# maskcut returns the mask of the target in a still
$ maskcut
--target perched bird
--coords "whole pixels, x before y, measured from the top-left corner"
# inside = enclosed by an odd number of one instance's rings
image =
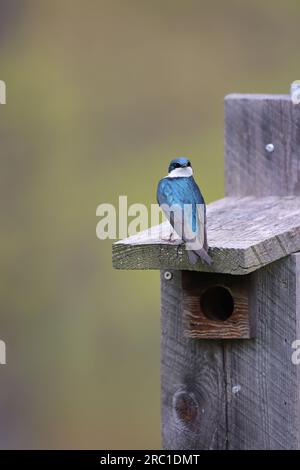
[[[207,252],[208,250],[206,230],[206,209],[205,202],[200,190],[193,177],[193,172],[190,161],[186,158],[182,157],[171,160],[168,171],[168,175],[159,181],[157,191],[157,201],[165,215],[180,238],[185,242],[186,248],[190,262],[194,265],[200,259],[209,265],[213,262]]]

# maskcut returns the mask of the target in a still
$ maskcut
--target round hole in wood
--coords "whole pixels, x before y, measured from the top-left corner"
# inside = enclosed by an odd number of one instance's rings
[[[234,300],[229,290],[222,286],[212,286],[203,291],[200,298],[200,303],[201,309],[206,318],[217,321],[226,321],[232,314],[234,310]]]

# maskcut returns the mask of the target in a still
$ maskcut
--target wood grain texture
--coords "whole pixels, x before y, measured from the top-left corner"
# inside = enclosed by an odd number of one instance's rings
[[[181,449],[185,450],[202,449],[225,449],[227,444],[226,423],[226,393],[224,367],[224,354],[222,344],[215,340],[194,340],[183,336],[183,329],[181,275],[181,271],[174,271],[172,280],[166,281],[162,272],[161,281],[161,394],[162,432],[163,448],[168,449]]]
[[[257,334],[255,339],[246,341],[231,341],[224,344],[227,393],[227,419],[228,427],[227,432],[229,449],[300,449],[300,398],[299,394],[300,384],[300,366],[293,365],[291,358],[293,350],[292,343],[295,339],[300,338],[299,323],[299,294],[300,254],[295,254],[268,266],[251,275],[253,279],[252,297],[257,313]]]
[[[216,339],[214,338],[225,339],[249,338],[255,335],[255,310],[250,311],[249,304],[249,293],[251,286],[251,280],[249,275],[243,276],[236,276],[225,274],[198,273],[187,271],[182,271],[182,277],[184,334],[188,337],[198,339],[205,338]],[[207,298],[206,306],[202,301]],[[210,292],[209,297],[204,297]]]
[[[207,224],[209,253],[213,260],[212,266],[205,265],[200,261],[194,265],[190,265],[184,246],[175,234],[172,241],[169,240],[170,226],[168,222],[145,231],[137,235],[118,242],[113,245],[113,266],[118,269],[177,269],[236,274],[247,274],[300,249],[300,197],[279,197],[273,196],[264,198],[247,197],[243,198],[226,198],[215,202],[207,206]]]
[[[299,196],[300,192],[300,132],[299,121],[300,107],[293,107],[288,96],[274,96],[249,95],[228,97],[225,102],[226,174],[226,194],[245,203],[239,214],[231,208],[227,213],[228,201],[218,202],[208,208],[216,211],[213,217],[208,216],[208,235],[215,268],[225,273],[224,266],[234,266],[233,257],[237,267],[231,270],[237,274],[252,272],[247,278],[249,282],[249,309],[254,312],[256,334],[255,338],[244,340],[194,340],[184,338],[182,334],[183,310],[183,290],[178,272],[173,288],[162,278],[162,395],[163,437],[166,448],[185,449],[211,449],[211,436],[218,436],[212,448],[223,449],[300,449],[300,366],[293,365],[291,358],[293,341],[300,338],[300,253],[284,256],[298,250],[298,229],[282,230],[284,224],[297,219],[298,199],[294,199],[295,206],[283,211],[275,209],[277,199],[286,202],[285,196]],[[195,427],[181,426],[172,407],[172,398],[179,383],[184,389],[192,392],[181,403],[190,404],[191,410],[182,413],[191,419]],[[213,414],[212,425],[205,420],[198,419],[198,400],[209,395],[209,409],[216,409],[220,419]],[[214,245],[214,233],[220,233],[228,245]],[[264,211],[255,211],[252,204],[263,205],[270,217],[268,222],[264,217]],[[217,225],[222,215],[217,210],[223,206],[227,223]],[[275,148],[272,154],[265,153],[265,146],[273,141]],[[188,372],[190,363],[193,365],[189,380],[185,382],[185,368]],[[171,254],[178,261],[176,245]],[[257,197],[256,202],[250,198],[247,203],[245,196]],[[198,365],[194,367],[194,360],[199,354]],[[176,265],[179,269],[183,262],[181,258]],[[255,228],[258,224],[259,228],[257,239]],[[182,404],[177,408],[185,410],[186,406]],[[218,248],[223,261],[218,259]],[[157,259],[164,260],[164,254]],[[189,273],[193,276],[199,273]]]
[[[164,449],[300,449],[300,398],[299,394],[300,374],[300,367],[292,364],[292,342],[300,336],[300,305],[299,294],[300,278],[300,252],[276,262],[250,275],[250,308],[255,309],[257,315],[256,338],[244,340],[214,340],[185,338],[183,334],[184,328],[182,275],[181,271],[174,271],[172,280],[167,281],[161,276],[161,293],[162,333],[161,356],[162,412],[162,432]],[[192,277],[199,273],[190,273]]]
[[[229,341],[224,346],[227,392],[228,449],[300,449],[300,405],[299,401],[300,377],[299,367],[292,364],[292,343],[296,338],[300,338],[300,254],[297,253],[264,267],[251,275],[252,283],[250,302],[256,313],[256,338],[245,341]],[[233,197],[255,196],[259,198],[272,195],[284,197],[289,195],[300,196],[300,107],[292,104],[289,96],[257,95],[231,95],[225,98],[225,179],[226,195]],[[270,154],[266,152],[265,145],[272,142],[276,150]],[[286,250],[286,242],[278,239],[279,244]],[[280,216],[274,218],[275,225]],[[289,237],[293,237],[293,230]]]
[[[289,95],[245,95],[233,94],[225,97],[225,192],[227,196],[246,196],[253,195],[260,197],[274,195],[279,196],[300,195],[300,106],[293,104]],[[265,146],[272,142],[275,148],[273,153],[268,153]]]

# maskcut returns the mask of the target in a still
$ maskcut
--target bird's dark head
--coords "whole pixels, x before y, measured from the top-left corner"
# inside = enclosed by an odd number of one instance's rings
[[[179,158],[174,159],[170,162],[168,170],[169,173],[173,170],[177,168],[182,168],[191,167],[191,163],[187,158],[183,157],[179,157]]]
[[[184,157],[180,157],[172,160],[169,165],[168,171],[169,175],[180,176],[190,176],[193,174],[190,160]]]

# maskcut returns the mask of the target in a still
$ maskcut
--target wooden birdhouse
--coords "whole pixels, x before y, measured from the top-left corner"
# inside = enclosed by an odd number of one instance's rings
[[[161,386],[163,447],[169,449],[300,449],[300,365],[294,364],[292,358],[294,341],[300,338],[300,252],[300,185],[300,105],[294,103],[289,95],[230,95],[225,98],[225,179],[226,197],[209,205],[207,209],[208,242],[213,263],[210,267],[199,262],[190,266],[184,246],[178,238],[168,242],[162,235],[166,225],[115,243],[113,247],[113,266],[118,269],[156,269],[161,271]]]

